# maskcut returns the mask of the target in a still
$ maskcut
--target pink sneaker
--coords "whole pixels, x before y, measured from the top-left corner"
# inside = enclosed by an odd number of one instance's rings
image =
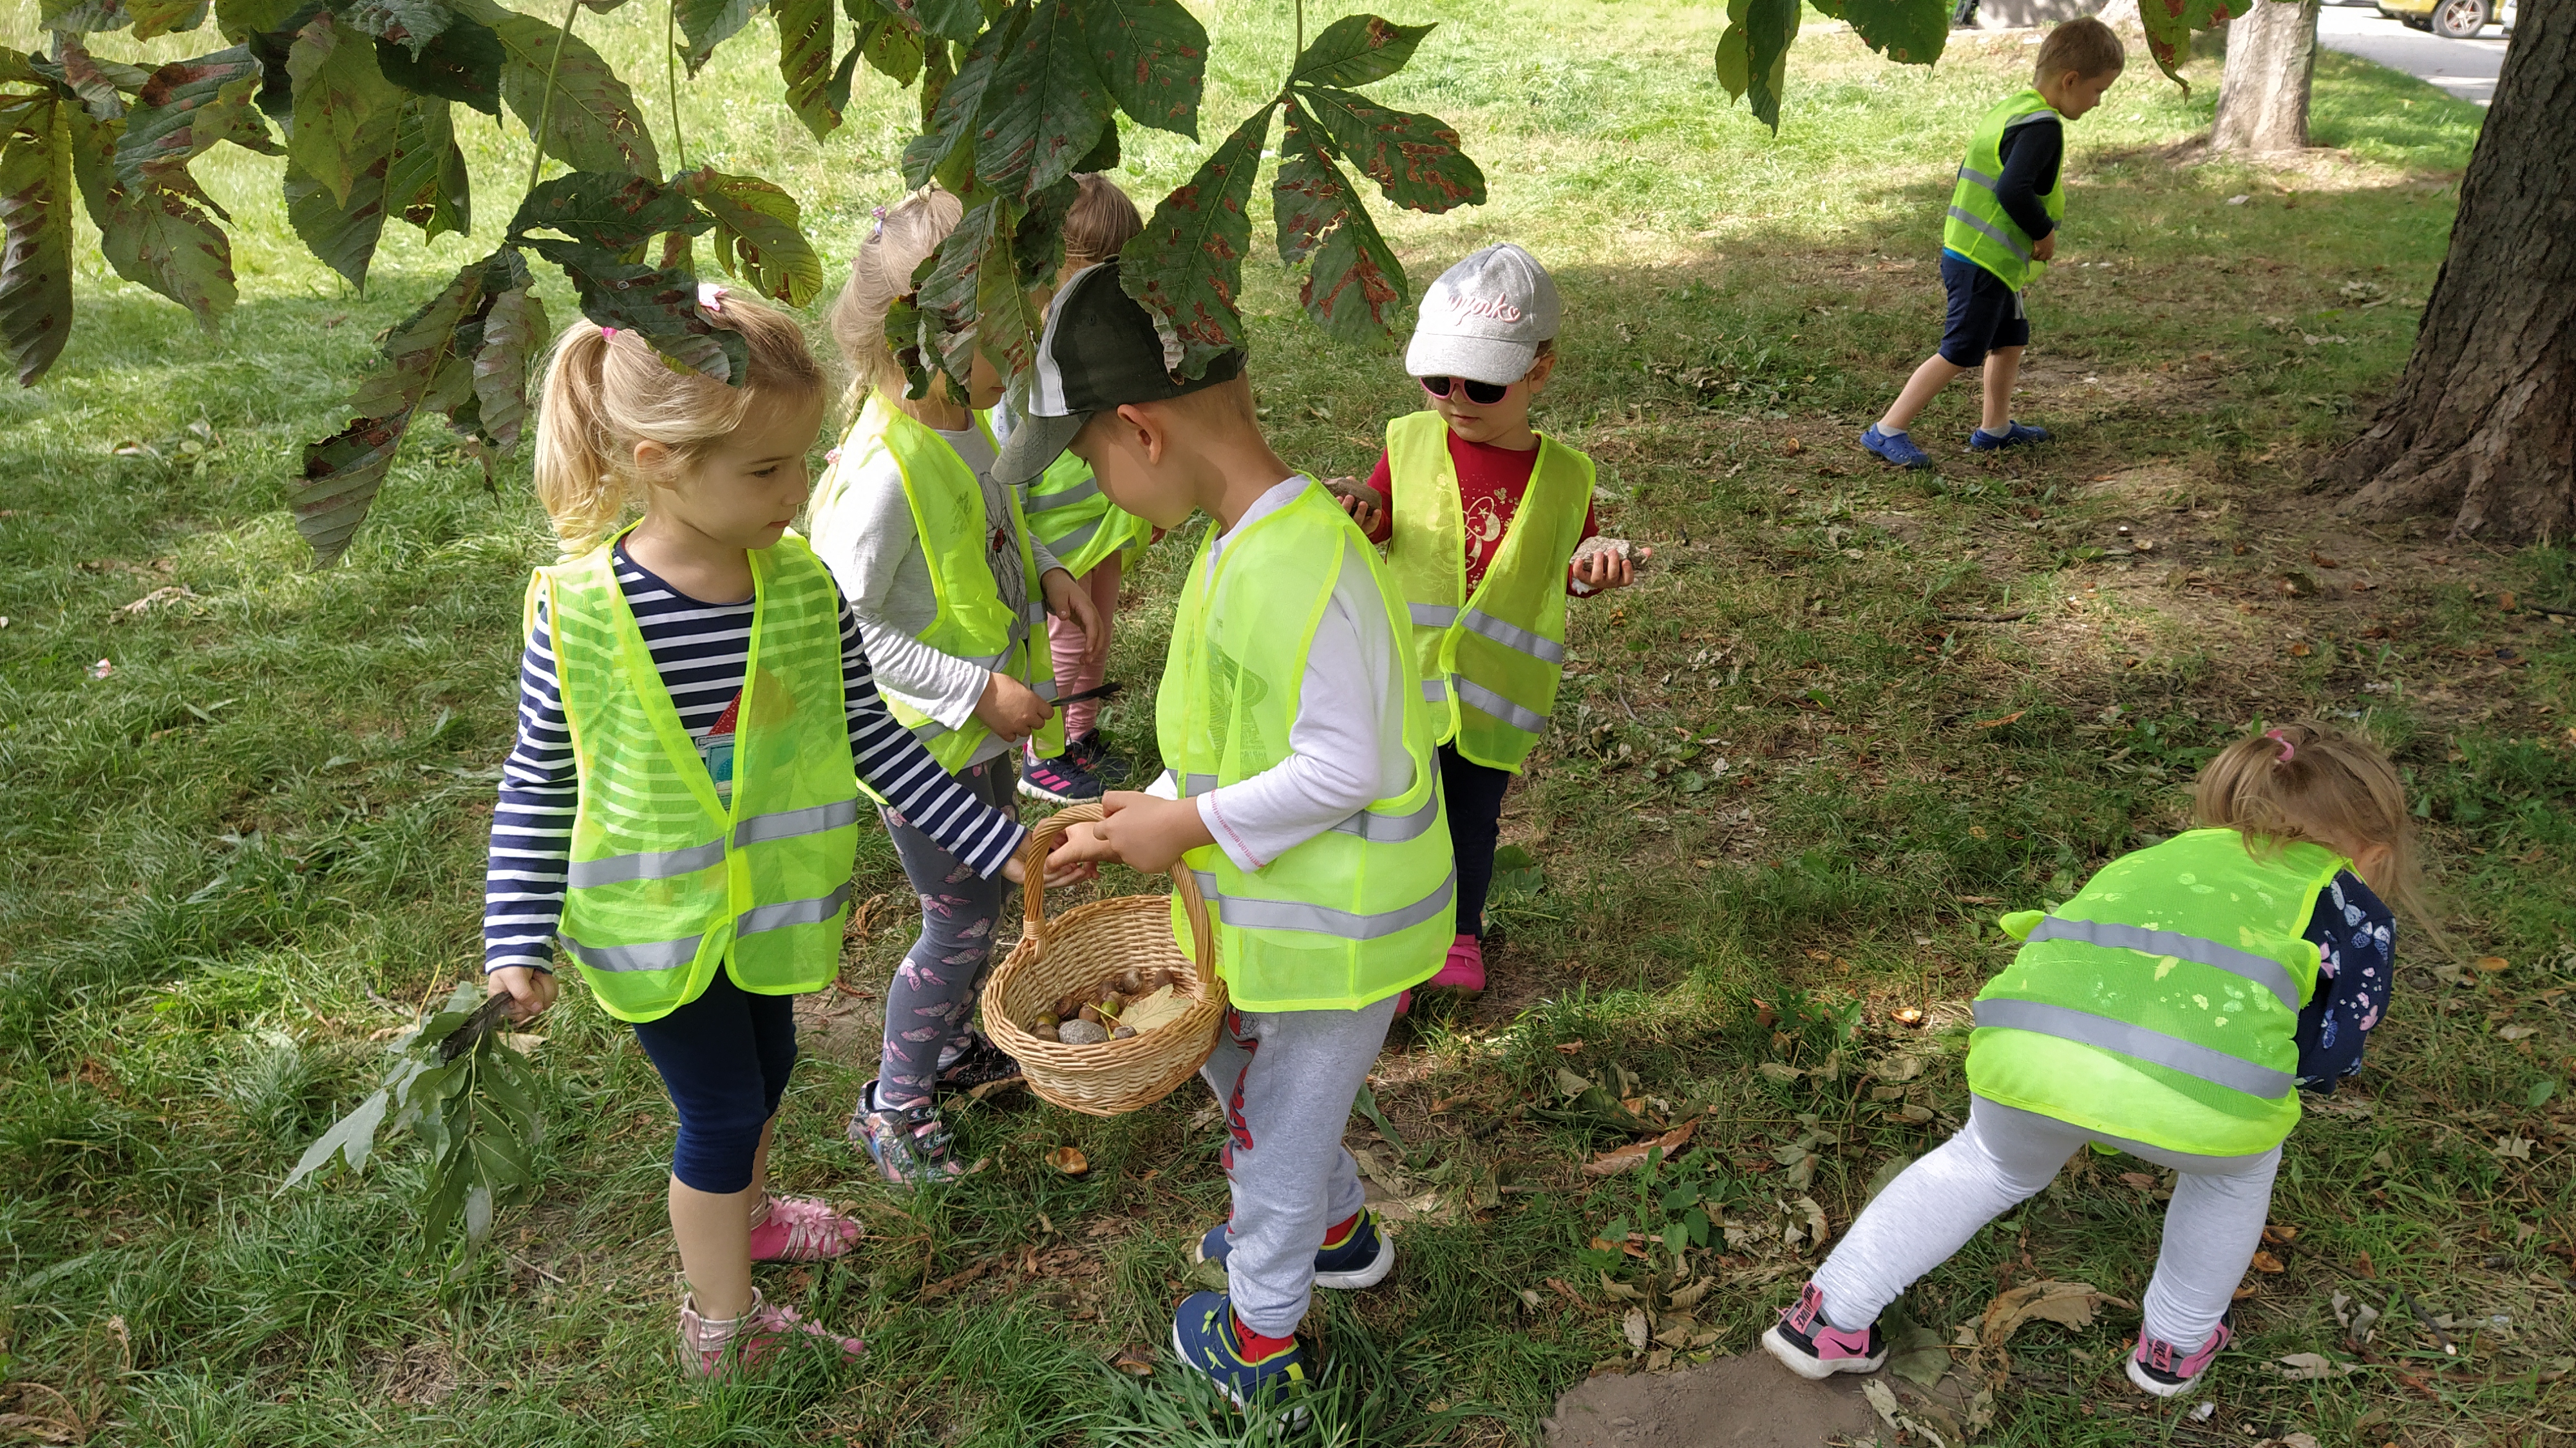
[[[756,1262],[813,1261],[834,1258],[846,1252],[863,1233],[859,1223],[830,1209],[824,1202],[813,1198],[782,1198],[771,1195],[764,1200],[761,1219],[752,1226],[749,1239],[750,1258]]]
[[[2223,1320],[2198,1350],[2186,1356],[2176,1344],[2143,1336],[2126,1367],[2127,1375],[2140,1389],[2160,1397],[2171,1397],[2189,1390],[2217,1354],[2232,1341],[2232,1331]]]
[[[1486,987],[1486,977],[1480,938],[1466,934],[1457,934],[1454,939],[1441,970],[1425,983],[1424,988],[1453,988],[1472,993],[1481,993]]]
[[[1763,1348],[1802,1378],[1819,1381],[1839,1373],[1867,1373],[1877,1371],[1886,1361],[1887,1349],[1883,1334],[1874,1322],[1866,1331],[1839,1330],[1828,1323],[1822,1314],[1823,1298],[1812,1282],[1804,1287],[1797,1304],[1783,1311],[1780,1321],[1762,1335]]]
[[[683,1299],[679,1327],[684,1372],[693,1377],[715,1377],[737,1368],[750,1368],[771,1356],[798,1334],[833,1345],[845,1359],[861,1356],[865,1346],[859,1338],[834,1335],[818,1325],[803,1321],[795,1309],[769,1305],[756,1288],[750,1309],[741,1318],[726,1320],[704,1318],[698,1313],[692,1296]]]

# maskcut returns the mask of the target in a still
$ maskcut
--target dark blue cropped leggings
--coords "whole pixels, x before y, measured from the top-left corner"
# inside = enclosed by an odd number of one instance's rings
[[[636,1038],[663,1078],[679,1121],[671,1172],[684,1186],[714,1194],[732,1194],[750,1187],[762,1130],[779,1105],[797,1054],[791,996],[746,993],[721,969],[703,995],[658,1020],[634,1025]]]

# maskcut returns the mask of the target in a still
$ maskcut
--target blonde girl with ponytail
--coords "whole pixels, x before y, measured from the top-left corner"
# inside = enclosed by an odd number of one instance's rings
[[[764,1172],[773,1122],[796,1052],[791,1000],[834,979],[848,907],[861,786],[931,827],[970,872],[1016,876],[1021,827],[960,789],[884,710],[855,620],[792,523],[808,499],[808,460],[830,400],[824,376],[794,319],[708,286],[700,309],[746,344],[748,375],[736,386],[668,365],[645,337],[580,321],[561,334],[548,361],[534,472],[563,560],[536,572],[528,594],[517,742],[505,766],[491,833],[485,923],[487,988],[526,1020],[557,998],[559,961],[570,960],[601,1007],[631,1027],[664,1081],[678,1118],[667,1205],[687,1284],[677,1317],[683,1367],[694,1376],[727,1373],[802,1341],[848,1356],[862,1346],[767,1300],[753,1282],[754,1262],[813,1261],[846,1253],[861,1228],[817,1199],[771,1195]]]
[[[979,350],[963,390],[935,370],[924,397],[913,398],[886,335],[890,312],[917,299],[917,283],[962,215],[957,197],[931,186],[882,208],[830,313],[831,331],[854,375],[847,403],[856,416],[816,491],[811,513],[813,545],[856,612],[892,712],[973,797],[999,811],[1013,805],[1013,756],[1031,739],[1041,756],[1063,750],[1046,622],[1050,614],[1080,629],[1089,659],[1102,656],[1107,635],[1094,600],[1029,532],[1015,493],[989,476],[998,449],[986,413],[1002,398],[1003,380]],[[936,1095],[1018,1076],[1018,1064],[967,1024],[1009,892],[1007,884],[971,867],[918,813],[890,802],[883,818],[923,909],[922,929],[889,984],[879,1076],[864,1087],[847,1128],[889,1186],[904,1190],[969,1172],[936,1107]]]

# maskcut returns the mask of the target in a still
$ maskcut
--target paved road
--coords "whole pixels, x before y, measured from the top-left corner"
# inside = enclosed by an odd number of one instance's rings
[[[2352,54],[2412,75],[2480,105],[2490,104],[2506,45],[2500,29],[2491,25],[2478,40],[2450,40],[2412,29],[2365,6],[2329,3],[2320,11],[2319,40],[2326,47]]]

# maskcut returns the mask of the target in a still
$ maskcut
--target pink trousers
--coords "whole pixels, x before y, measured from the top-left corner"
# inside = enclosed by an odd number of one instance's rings
[[[1098,687],[1106,677],[1107,651],[1104,647],[1100,663],[1084,665],[1085,637],[1072,620],[1049,616],[1049,633],[1055,678],[1060,694],[1072,694]],[[1106,630],[1118,607],[1122,568],[1122,555],[1113,553],[1077,582],[1090,596]],[[1092,699],[1064,706],[1065,733],[1068,740],[1087,734],[1095,729],[1101,701]]]

